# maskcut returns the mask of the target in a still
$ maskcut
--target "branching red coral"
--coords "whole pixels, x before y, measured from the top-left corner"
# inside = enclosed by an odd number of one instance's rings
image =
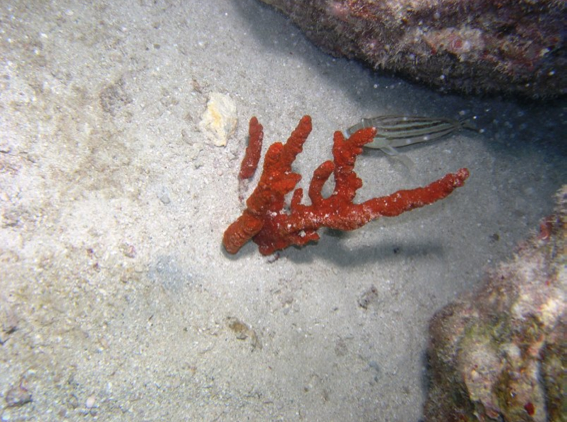
[[[291,166],[311,131],[311,117],[304,116],[285,144],[279,142],[271,145],[266,154],[263,170],[258,185],[246,203],[247,207],[242,214],[224,233],[223,244],[228,253],[235,254],[249,240],[255,241],[264,256],[292,245],[302,246],[309,242],[319,240],[317,230],[322,227],[340,230],[354,230],[381,216],[394,217],[404,212],[430,204],[446,197],[456,188],[462,186],[469,175],[468,170],[464,168],[453,174],[449,174],[425,187],[399,191],[389,196],[371,199],[359,204],[353,202],[357,191],[363,184],[354,171],[356,158],[362,151],[362,145],[372,142],[376,129],[370,128],[359,130],[346,140],[340,131],[334,134],[333,161],[326,161],[315,170],[308,191],[311,205],[302,205],[303,190],[299,188],[294,190],[289,210],[284,209],[286,195],[294,189],[301,178],[299,174],[292,172]],[[327,198],[322,197],[322,187],[333,173],[335,181],[334,192]],[[253,117],[250,124],[251,132],[250,139],[261,139],[263,133],[252,135],[252,129],[262,131],[261,127]]]

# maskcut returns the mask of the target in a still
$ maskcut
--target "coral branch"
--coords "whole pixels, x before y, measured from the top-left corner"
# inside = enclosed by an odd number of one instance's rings
[[[240,180],[251,178],[254,174],[258,165],[260,159],[263,139],[263,127],[258,121],[256,117],[252,117],[249,123],[249,142],[243,159],[241,165],[239,176]]]
[[[302,205],[303,191],[299,188],[294,191],[288,211],[284,210],[285,195],[293,190],[301,178],[300,174],[292,173],[291,166],[311,131],[311,118],[305,115],[286,143],[275,143],[267,151],[263,171],[257,187],[248,199],[243,213],[224,233],[223,243],[227,252],[234,254],[251,239],[258,244],[261,253],[267,255],[291,245],[300,246],[319,239],[317,229],[324,227],[341,230],[354,230],[381,216],[394,217],[404,212],[430,204],[446,197],[455,189],[463,185],[469,174],[468,169],[462,169],[453,174],[449,174],[425,187],[409,190],[402,190],[388,196],[372,199],[360,204],[353,203],[357,191],[363,184],[354,171],[356,157],[361,154],[363,145],[372,141],[376,131],[371,128],[359,130],[347,140],[340,131],[334,134],[333,161],[324,162],[316,169],[311,180],[308,193],[312,205]],[[333,193],[327,198],[322,197],[322,188],[333,173],[336,184]],[[250,125],[251,131],[259,129],[253,137],[262,139],[261,125],[253,118]]]

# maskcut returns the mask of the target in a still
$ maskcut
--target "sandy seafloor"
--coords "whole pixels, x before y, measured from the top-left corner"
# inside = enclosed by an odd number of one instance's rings
[[[0,173],[2,218],[0,232],[0,372],[1,420],[34,421],[86,420],[161,421],[419,421],[426,389],[425,352],[428,322],[433,313],[462,293],[479,285],[486,270],[511,257],[516,244],[537,229],[539,220],[553,210],[553,194],[566,179],[564,104],[534,104],[443,95],[392,77],[374,73],[356,62],[332,58],[316,48],[283,16],[254,0],[176,1],[4,1],[0,2]],[[300,185],[306,188],[313,168],[330,157],[333,131],[350,126],[366,115],[401,114],[473,118],[484,133],[463,131],[447,139],[402,150],[416,164],[412,172],[377,151],[366,152],[358,159],[356,170],[364,182],[358,201],[429,183],[445,174],[467,166],[472,174],[465,186],[443,201],[395,218],[377,220],[352,233],[322,231],[319,244],[284,250],[276,260],[261,256],[252,242],[234,257],[221,248],[222,232],[242,212],[236,176],[247,138],[248,119],[255,114],[265,127],[265,146],[286,139],[304,113],[312,116],[314,129],[294,168],[305,176]],[[197,125],[212,92],[229,94],[237,106],[238,127],[225,148],[211,145]],[[16,392],[32,401],[19,406],[6,406]]]

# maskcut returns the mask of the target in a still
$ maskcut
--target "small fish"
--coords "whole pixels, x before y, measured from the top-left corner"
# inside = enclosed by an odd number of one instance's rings
[[[446,118],[436,118],[413,116],[385,115],[372,118],[363,118],[361,122],[345,130],[348,137],[358,130],[364,128],[372,127],[376,128],[377,132],[373,142],[365,145],[365,147],[381,150],[388,155],[398,155],[396,148],[437,139],[462,129],[467,129],[477,131],[479,130],[469,121],[464,119],[460,121]]]

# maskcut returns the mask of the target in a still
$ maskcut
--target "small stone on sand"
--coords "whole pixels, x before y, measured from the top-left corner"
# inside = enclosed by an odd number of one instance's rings
[[[236,105],[229,95],[218,93],[212,93],[209,98],[206,111],[203,114],[199,126],[201,130],[207,137],[210,142],[217,146],[225,146],[229,137],[233,135],[236,129],[237,122]]]

